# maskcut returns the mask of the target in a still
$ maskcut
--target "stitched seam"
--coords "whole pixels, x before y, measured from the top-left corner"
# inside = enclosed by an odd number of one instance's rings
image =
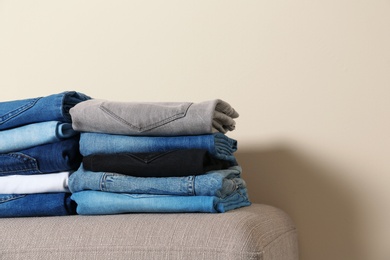
[[[20,172],[33,171],[37,173],[41,173],[37,164],[36,159],[25,154],[21,153],[10,153],[1,155],[0,154],[0,158],[12,158],[20,160],[27,160],[27,162],[21,163],[19,164],[24,166],[22,167],[24,168],[16,169],[11,167],[11,169],[4,169],[0,170],[0,175],[3,173],[7,173]]]
[[[32,175],[34,173],[42,173],[36,168],[26,168],[25,169],[21,169],[5,170],[1,170],[0,172],[0,176],[2,176],[4,174],[10,175],[8,174],[11,173],[17,172],[15,173],[21,172],[25,172],[32,171]]]
[[[106,190],[106,185],[105,185],[107,173],[104,172],[102,176],[101,175],[100,184],[100,190],[102,191],[106,191],[105,188]]]
[[[160,152],[156,153],[154,156],[149,159],[143,159],[136,154],[138,153],[129,153],[123,154],[127,157],[129,157],[137,160],[147,164],[153,162],[153,161],[158,159],[162,157],[165,157],[166,155],[177,151],[178,150],[168,150],[170,151]]]
[[[7,114],[0,116],[0,125],[10,120],[16,116],[20,114],[34,106],[41,98],[36,98],[34,99],[28,103],[11,111],[10,110]]]
[[[174,115],[157,122],[148,125],[144,127],[138,127],[128,122],[111,111],[105,107],[101,104],[100,103],[99,109],[103,110],[102,111],[118,121],[140,132],[151,130],[162,126],[175,120],[181,118],[185,117],[189,108],[193,103],[190,103],[184,112],[179,113],[175,114]]]
[[[3,198],[0,198],[0,203],[7,202],[21,198],[25,197],[25,195],[23,194],[20,194],[16,195],[10,195]]]
[[[169,248],[167,251],[166,247],[156,248],[145,247],[139,246],[123,245],[125,246],[119,245],[111,245],[105,249],[109,250],[107,251],[113,252],[117,251],[119,252],[123,252],[123,249],[128,249],[124,252],[144,252],[144,250],[151,252],[151,251],[156,252],[168,252],[166,253],[175,252],[197,252],[200,247],[186,248],[180,249],[182,248]],[[224,255],[248,256],[252,257],[261,256],[264,254],[263,251],[246,252],[246,253],[239,252],[226,250],[218,248],[203,248],[202,250],[207,253],[220,253]],[[69,252],[68,248],[59,249],[54,246],[53,247],[49,246],[41,246],[41,247],[18,249],[10,249],[18,253],[25,252],[25,253],[32,252],[38,252],[44,250],[56,248],[56,250],[56,251]],[[90,246],[86,246],[78,248],[72,247],[73,252],[96,252],[96,246],[92,245]],[[6,249],[8,251],[2,252],[9,254],[15,253]],[[105,248],[101,245],[99,245],[99,248]],[[0,248],[0,252],[2,251]]]

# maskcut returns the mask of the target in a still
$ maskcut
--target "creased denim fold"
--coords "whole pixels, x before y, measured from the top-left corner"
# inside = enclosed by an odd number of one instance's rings
[[[219,159],[229,161],[236,165],[236,159],[233,154],[237,149],[237,141],[228,137],[224,134],[220,133],[207,134],[203,135],[185,136],[159,137],[137,136],[115,135],[110,134],[85,132],[80,134],[80,151],[83,156],[86,156],[94,154],[105,154],[127,152],[134,153],[157,152],[161,152],[179,149],[205,149],[213,156]]]
[[[196,176],[168,177],[135,177],[126,175],[107,172],[96,172],[85,170],[82,164],[79,169],[71,174],[68,181],[69,190],[73,193],[86,190],[91,190],[121,193],[144,194],[166,195],[189,196],[215,196],[223,198],[238,190],[246,187],[246,183],[240,176],[242,170],[240,166],[233,166],[228,169],[211,171],[205,174]]]
[[[82,93],[74,91],[66,91],[61,93],[49,95],[44,97],[39,97],[12,101],[0,102],[0,130],[9,129],[29,124],[50,121],[60,121],[66,123],[71,123],[71,117],[69,111],[72,107],[81,102],[90,99],[90,97]]]
[[[57,142],[67,138],[69,138],[78,134],[79,133],[73,130],[70,123],[64,123],[57,121],[46,121],[48,122],[43,122],[31,124],[7,130],[0,131],[0,153],[7,153],[11,152],[18,151],[45,144]]]
[[[82,157],[79,151],[79,135],[54,143],[37,146],[27,149],[15,152],[0,154],[0,176],[14,175],[16,174],[21,175],[25,175],[57,172],[64,171],[77,170],[81,163]]]
[[[97,171],[111,172],[140,177],[170,177],[177,176],[200,175],[212,170],[225,169],[232,165],[228,161],[217,159],[210,155],[208,151],[204,149],[180,149],[163,152],[135,153],[96,154],[87,156],[83,158],[83,165],[86,170]]]
[[[193,212],[216,213],[221,213],[238,208],[250,205],[245,187],[223,198],[213,196],[184,196],[162,195],[139,194],[117,193],[97,191],[84,191],[73,193],[71,197],[77,204],[76,210],[78,214],[83,215],[110,214],[133,213],[137,212],[154,213],[158,212],[162,213]]]
[[[197,103],[187,102],[119,102],[97,99],[92,99],[79,103],[69,110],[73,121],[73,128],[78,131],[87,132],[96,132],[113,134],[158,136],[196,135],[217,132],[225,133],[235,129],[235,119],[240,115],[227,102],[217,99]]]
[[[25,194],[0,194],[0,217],[27,217],[50,216],[60,216],[71,215],[76,214],[76,203],[70,199],[71,193],[65,193],[61,192],[59,193],[47,193]]]

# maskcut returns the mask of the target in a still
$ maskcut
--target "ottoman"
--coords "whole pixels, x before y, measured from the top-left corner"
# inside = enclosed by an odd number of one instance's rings
[[[297,231],[290,217],[280,209],[271,206],[259,204],[252,205],[223,213],[215,214],[199,213],[129,214],[89,216],[78,215],[54,217],[8,218],[0,219],[0,259],[37,259],[42,260],[65,259],[114,259],[157,260],[170,259],[216,259],[227,260],[231,259],[298,260],[298,248]]]

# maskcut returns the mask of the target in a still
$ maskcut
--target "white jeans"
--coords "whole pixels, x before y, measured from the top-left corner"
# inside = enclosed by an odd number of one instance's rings
[[[68,187],[68,182],[69,172],[62,172],[58,173],[41,174],[29,175],[20,175],[0,176],[0,194],[26,194],[41,193],[64,192],[69,192]]]

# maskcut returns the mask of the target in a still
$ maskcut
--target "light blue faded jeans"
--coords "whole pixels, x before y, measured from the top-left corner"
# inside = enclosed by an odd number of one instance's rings
[[[71,197],[77,204],[76,210],[78,214],[83,215],[109,214],[132,213],[138,212],[159,213],[201,212],[206,213],[221,213],[238,208],[251,205],[248,198],[246,188],[242,188],[224,198],[220,198],[215,196],[183,196],[161,195],[139,194],[116,193],[97,191],[84,191],[73,193]]]
[[[206,149],[210,154],[216,158],[232,162],[232,164],[237,164],[233,154],[237,149],[237,141],[226,136],[225,134],[219,133],[201,135],[187,136],[159,137],[137,136],[116,135],[100,133],[92,133],[86,132],[80,134],[80,151],[83,156],[100,153],[105,154],[127,152],[132,153],[161,152],[180,149]]]
[[[43,122],[31,124],[7,130],[0,131],[0,153],[6,153],[18,151],[45,144],[57,142],[64,139],[69,138],[78,134],[79,133],[73,130],[70,123],[64,123],[57,121],[46,121],[48,122]]]
[[[156,178],[150,177],[136,177],[113,173],[86,171],[81,164],[79,169],[71,174],[68,181],[69,190],[73,193],[85,190],[91,190],[122,193],[143,194],[177,195],[180,196],[215,196],[223,198],[247,186],[245,182],[240,176],[241,172],[241,166],[233,166],[228,169],[211,171],[203,175],[179,177],[160,177]]]

